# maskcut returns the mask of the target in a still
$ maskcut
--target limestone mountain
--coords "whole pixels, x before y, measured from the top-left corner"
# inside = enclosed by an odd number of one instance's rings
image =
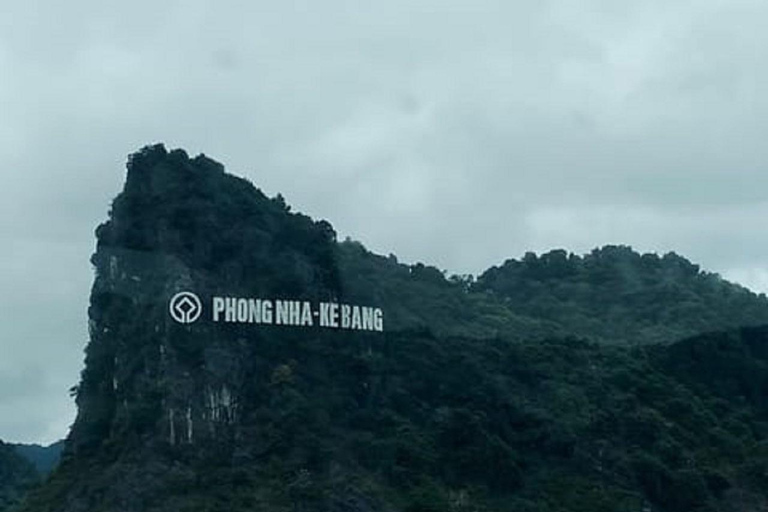
[[[507,279],[446,277],[436,268],[372,254],[356,242],[339,242],[331,225],[291,211],[281,197],[269,198],[245,180],[230,175],[213,159],[150,145],[129,158],[126,184],[97,233],[85,366],[76,393],[78,416],[66,442],[61,464],[19,509],[23,512],[307,511],[330,512],[526,511],[531,512],[715,511],[760,510],[768,505],[768,410],[764,398],[768,392],[767,328],[738,329],[652,345],[637,345],[629,335],[613,340],[605,329],[591,340],[570,336],[568,318],[521,307]],[[383,310],[383,331],[354,329],[348,308],[346,328],[330,328],[332,305]],[[284,326],[264,319],[266,306],[246,297],[272,298],[275,303],[325,305],[325,327],[299,309]],[[632,324],[634,315],[595,318]],[[599,296],[607,309],[618,299],[607,293]],[[201,301],[203,315],[196,318],[193,296]],[[750,296],[747,301],[759,310],[763,299]],[[189,301],[172,304],[182,292]]]

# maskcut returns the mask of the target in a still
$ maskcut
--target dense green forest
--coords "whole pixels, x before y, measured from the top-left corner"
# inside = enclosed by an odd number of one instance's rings
[[[638,253],[626,246],[606,246],[581,257],[558,249],[541,255],[529,253],[520,260],[510,259],[501,266],[489,269],[475,280],[470,276],[446,276],[445,272],[423,264],[407,265],[400,263],[394,255],[384,257],[372,253],[356,242],[348,240],[338,245],[340,272],[348,294],[357,299],[385,304],[391,323],[397,328],[427,327],[437,333],[481,338],[502,335],[506,338],[530,341],[555,336],[577,336],[608,344],[666,343],[704,332],[768,323],[768,299],[710,273],[701,271],[698,266],[673,252],[662,256]]]
[[[71,458],[26,510],[59,510],[65,494],[78,491],[90,497],[81,504],[83,510],[110,510],[118,496],[138,510],[245,510],[562,511],[606,512],[651,510],[674,511],[729,511],[760,510],[768,504],[768,329],[749,329],[698,337],[670,345],[638,348],[612,347],[571,339],[527,343],[459,338],[437,338],[426,332],[404,332],[378,339],[314,339],[298,335],[261,344],[267,376],[252,389],[250,425],[239,432],[248,440],[151,450],[136,439],[112,440],[92,458]],[[123,487],[123,479],[145,486],[140,491]]]
[[[726,281],[715,274],[704,272],[696,265],[673,252],[660,257],[655,254],[639,254],[626,246],[606,246],[582,257],[558,249],[541,255],[529,253],[520,260],[510,259],[501,266],[489,269],[479,277],[472,290],[490,292],[502,299],[507,307],[520,314],[557,322],[567,333],[609,342],[625,340],[631,343],[666,342],[707,331],[768,323],[768,298]]]
[[[433,267],[376,255],[354,241],[338,242],[331,224],[292,212],[281,196],[270,199],[249,182],[229,175],[212,159],[152,145],[129,158],[127,185],[113,203],[109,219],[97,229],[96,274],[89,311],[91,337],[80,384],[75,389],[78,413],[60,465],[19,510],[23,512],[232,512],[262,510],[278,512],[601,512],[727,512],[764,510],[768,502],[768,327],[730,328],[765,322],[765,299],[700,270],[679,256],[639,255],[625,247],[607,247],[580,258],[559,251],[510,261],[474,279],[447,275]],[[207,296],[218,293],[344,301],[381,306],[386,313],[384,334],[242,325],[178,324],[168,318],[168,298],[181,289]]]
[[[559,324],[553,321],[523,314],[505,305],[502,301],[488,293],[477,293],[472,290],[469,278],[448,277],[437,268],[419,263],[411,265],[400,263],[394,255],[384,257],[371,252],[358,242],[348,240],[338,244],[336,248],[338,264],[345,297],[357,302],[379,304],[386,310],[388,330],[427,329],[439,335],[455,335],[482,339],[502,335],[511,339],[527,340],[542,339],[549,336],[566,334]]]

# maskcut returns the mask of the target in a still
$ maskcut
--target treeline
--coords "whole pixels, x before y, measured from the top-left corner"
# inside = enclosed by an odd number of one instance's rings
[[[356,242],[348,240],[338,245],[340,268],[345,292],[359,300],[383,304],[395,328],[427,328],[438,334],[458,335],[481,338],[500,335],[509,339],[532,340],[555,336],[576,336],[611,344],[667,343],[700,333],[768,323],[768,299],[701,269],[686,259],[672,252],[662,256],[638,253],[626,246],[606,246],[581,257],[558,249],[541,255],[529,253],[519,260],[511,259],[486,271],[475,280],[472,276],[448,276],[437,268],[420,264],[409,265],[400,263],[395,256],[383,257],[372,253]]]

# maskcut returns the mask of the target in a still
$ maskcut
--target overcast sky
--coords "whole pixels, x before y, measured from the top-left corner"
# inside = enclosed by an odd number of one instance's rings
[[[768,210],[768,83],[768,3],[763,0],[574,0],[488,1],[480,0],[294,1],[83,1],[1,0],[0,21],[0,241],[0,440],[49,442],[64,436],[75,415],[67,390],[78,381],[87,336],[86,309],[92,274],[93,228],[105,219],[110,201],[123,185],[126,155],[154,141],[211,156],[271,195],[281,192],[296,209],[332,222],[342,237],[351,236],[377,252],[434,264],[453,273],[476,273],[507,258],[560,247],[580,253],[605,244],[629,244],[642,251],[673,251],[758,291],[768,291],[768,238],[764,233]]]

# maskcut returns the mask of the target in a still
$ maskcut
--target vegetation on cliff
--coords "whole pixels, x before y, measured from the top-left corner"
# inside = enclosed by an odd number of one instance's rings
[[[521,260],[509,259],[502,266],[489,269],[478,278],[473,290],[491,292],[503,300],[506,306],[520,314],[556,322],[568,333],[606,342],[653,343],[667,342],[703,332],[768,323],[768,299],[723,279],[718,275],[702,271],[699,266],[672,252],[660,257],[655,254],[639,254],[626,246],[606,246],[582,257],[558,249],[541,255],[528,253]]]
[[[152,145],[130,158],[127,185],[113,205],[109,221],[97,229],[96,274],[89,313],[91,337],[77,397],[79,412],[59,467],[20,509],[25,512],[304,511],[350,512],[509,511],[755,511],[768,504],[768,328],[721,329],[763,321],[766,300],[700,271],[677,256],[640,256],[625,248],[606,248],[581,259],[557,253],[510,262],[477,278],[448,277],[433,267],[377,256],[353,241],[338,243],[331,224],[291,212],[281,197],[270,199],[246,181],[226,174],[215,161]],[[221,294],[347,301],[384,307],[386,333],[365,333],[246,325],[178,324],[168,317],[168,298],[181,289],[204,295]],[[679,342],[679,335],[699,334]]]

